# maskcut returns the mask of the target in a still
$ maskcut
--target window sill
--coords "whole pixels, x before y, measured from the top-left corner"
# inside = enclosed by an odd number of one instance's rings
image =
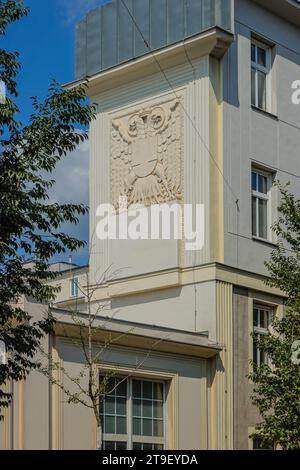
[[[252,236],[252,240],[256,242],[259,242],[267,245],[273,248],[277,248],[278,246],[278,244],[269,240],[255,236]]]
[[[279,120],[278,116],[272,113],[262,109],[254,105],[251,105],[252,110],[254,110],[254,111],[269,117],[273,119],[278,121]]]

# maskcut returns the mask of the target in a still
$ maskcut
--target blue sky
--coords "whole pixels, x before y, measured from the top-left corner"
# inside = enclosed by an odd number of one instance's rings
[[[74,80],[75,58],[75,25],[88,11],[110,0],[24,0],[25,5],[29,6],[31,10],[28,16],[8,28],[7,35],[1,42],[6,49],[19,52],[22,66],[18,79],[19,96],[17,101],[20,109],[20,119],[24,124],[27,120],[31,113],[31,107],[30,96],[37,96],[42,99],[46,94],[50,83],[54,77],[59,83],[66,83]],[[84,143],[75,152],[60,163],[53,177],[57,182],[50,199],[62,202],[75,202],[88,204],[88,172],[89,150],[88,143]],[[76,228],[64,227],[66,231],[81,239],[88,240],[88,218],[84,217]],[[88,250],[87,248],[72,256],[73,260],[79,264],[86,264],[88,257]],[[68,260],[67,254],[63,260]]]
[[[21,119],[25,122],[30,112],[30,96],[36,95],[40,97],[44,96],[50,83],[53,78],[62,83],[66,83],[74,79],[75,59],[75,25],[88,11],[108,1],[109,0],[24,0],[25,5],[29,6],[31,10],[30,14],[10,27],[7,36],[2,42],[7,49],[19,51],[21,56],[22,69],[19,75],[19,92],[20,96],[18,102],[21,112]]]

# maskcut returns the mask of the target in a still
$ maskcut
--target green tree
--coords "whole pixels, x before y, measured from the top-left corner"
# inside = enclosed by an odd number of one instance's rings
[[[258,407],[262,420],[252,437],[261,440],[264,445],[271,445],[287,450],[300,449],[300,353],[300,298],[300,201],[289,191],[288,186],[284,187],[277,183],[281,198],[278,221],[274,224],[273,229],[279,240],[278,246],[272,252],[270,261],[266,263],[270,276],[269,285],[280,289],[286,294],[285,311],[283,318],[276,316],[272,322],[269,336],[254,337],[260,350],[264,351],[270,359],[269,364],[263,364],[259,367],[253,366],[251,377],[254,383],[253,403]]]
[[[50,203],[49,192],[54,183],[50,176],[58,161],[76,148],[78,144],[88,138],[85,130],[94,114],[94,108],[86,103],[85,86],[80,86],[66,90],[53,81],[45,100],[41,103],[33,97],[33,111],[27,125],[23,126],[17,119],[18,109],[14,100],[17,96],[17,76],[20,66],[18,53],[0,49],[0,81],[6,84],[7,96],[5,102],[0,105],[0,341],[6,345],[7,360],[5,365],[0,365],[0,410],[8,405],[12,397],[6,390],[5,386],[9,380],[19,381],[25,378],[31,369],[36,367],[34,357],[43,336],[52,326],[49,318],[40,318],[38,322],[31,320],[30,315],[16,304],[16,300],[23,296],[33,298],[40,302],[47,304],[55,297],[57,290],[46,283],[56,275],[49,270],[49,261],[55,254],[78,250],[84,243],[62,232],[62,225],[66,223],[77,223],[80,216],[86,213],[87,207],[80,205]],[[0,36],[4,36],[9,25],[28,14],[28,9],[24,5],[22,0],[0,0]],[[25,264],[29,260],[33,260],[33,264]]]

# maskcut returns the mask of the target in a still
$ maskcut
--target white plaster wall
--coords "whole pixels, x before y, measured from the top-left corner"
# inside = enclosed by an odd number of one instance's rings
[[[201,251],[193,252],[182,251],[179,255],[180,242],[162,243],[141,242],[137,244],[125,243],[117,244],[98,240],[95,232],[96,220],[96,209],[100,203],[110,203],[110,133],[111,117],[121,110],[132,107],[159,102],[163,98],[176,98],[162,74],[158,73],[92,97],[92,102],[98,103],[98,115],[91,128],[90,138],[91,142],[90,193],[91,274],[92,278],[98,270],[104,271],[108,266],[125,268],[129,266],[131,275],[160,270],[180,265],[189,266],[209,262],[210,239],[209,232],[209,159],[207,148],[209,144],[209,75],[208,57],[195,61],[193,68],[190,63],[183,64],[168,70],[167,75],[178,96],[182,96],[185,110],[183,114],[184,126],[183,149],[183,181],[184,203],[201,203],[205,205],[205,247]],[[195,130],[196,126],[201,136]]]
[[[104,304],[104,309],[98,314],[128,321],[193,332],[201,332],[208,331],[210,339],[215,339],[216,324],[215,326],[216,317],[215,313],[216,309],[216,297],[215,293],[216,287],[216,282],[206,282],[197,284],[171,288],[121,297],[114,298]],[[99,304],[98,301],[93,308],[98,308]]]

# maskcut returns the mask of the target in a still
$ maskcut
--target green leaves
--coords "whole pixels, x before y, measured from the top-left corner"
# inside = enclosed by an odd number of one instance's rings
[[[5,35],[7,27],[12,23],[20,19],[25,16],[29,13],[29,8],[24,6],[23,0],[0,0],[0,35]]]
[[[258,368],[254,367],[253,372],[250,376],[254,383],[253,403],[258,407],[262,420],[252,437],[260,439],[266,444],[271,442],[285,450],[300,449],[300,366],[292,362],[293,342],[300,339],[300,200],[296,199],[288,189],[276,183],[281,195],[281,202],[278,209],[279,217],[273,228],[279,239],[279,245],[272,253],[270,261],[266,263],[271,277],[267,284],[278,288],[287,294],[285,314],[283,318],[274,317],[271,334],[267,336],[260,336],[255,339],[260,350],[266,352],[270,359],[270,365],[265,364]]]
[[[46,100],[40,103],[36,98],[32,98],[33,110],[29,123],[24,127],[16,121],[15,116],[18,110],[12,98],[17,95],[17,74],[19,70],[18,54],[0,49],[0,79],[5,82],[9,94],[4,105],[0,105],[0,277],[0,339],[5,342],[9,359],[7,365],[0,368],[0,408],[8,405],[11,396],[3,391],[4,384],[10,379],[19,380],[25,378],[30,369],[36,367],[34,357],[42,337],[51,327],[52,321],[48,317],[47,304],[53,300],[57,293],[57,289],[46,284],[56,276],[49,270],[49,261],[55,254],[75,251],[85,244],[81,241],[76,239],[61,231],[65,223],[77,224],[81,216],[89,209],[84,205],[49,203],[49,190],[53,184],[51,175],[58,161],[72,151],[87,138],[86,130],[94,114],[94,107],[86,103],[86,86],[78,86],[71,89],[64,89],[54,80],[51,85]],[[10,23],[19,19],[28,13],[21,0],[0,1],[0,35],[4,35]],[[26,312],[26,308],[15,303],[23,297],[34,299],[46,307],[39,320],[33,322]]]

